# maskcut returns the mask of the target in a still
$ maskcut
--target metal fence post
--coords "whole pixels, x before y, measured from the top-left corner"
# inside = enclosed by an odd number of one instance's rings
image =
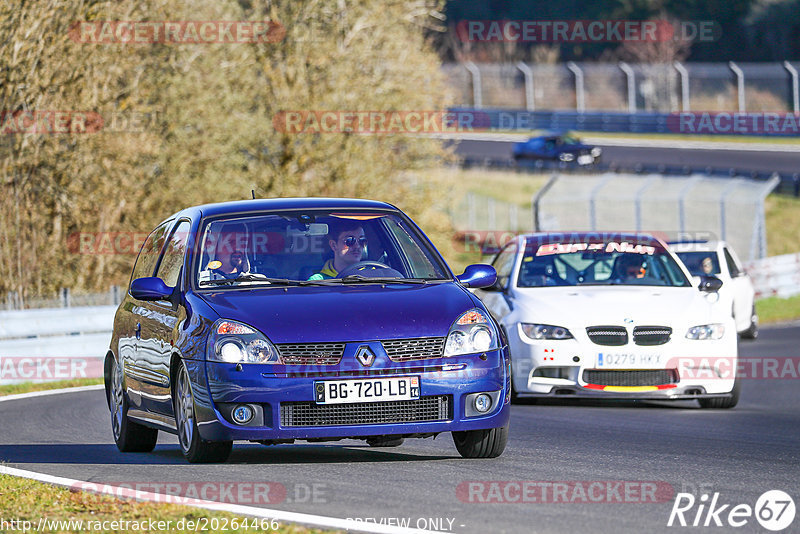
[[[686,112],[690,111],[690,101],[689,78],[689,73],[682,63],[675,61],[674,66],[679,74],[681,81],[681,105],[682,111]]]
[[[605,176],[600,177],[598,183],[593,186],[589,194],[590,220],[590,226],[592,231],[597,231],[596,210],[596,196],[603,186],[615,176],[609,172]]]
[[[534,92],[534,81],[532,69],[522,61],[521,61],[516,64],[518,69],[522,71],[525,79],[526,111],[535,111]]]
[[[701,178],[701,176],[696,175],[687,179],[685,184],[678,193],[678,199],[680,235],[678,239],[683,239],[683,237],[686,233],[686,224],[685,201],[687,195],[694,186]]]
[[[737,78],[737,79],[738,112],[745,112],[746,105],[745,104],[745,77],[744,73],[740,67],[734,62],[730,60],[729,66]]]
[[[658,177],[651,175],[639,189],[635,193],[635,215],[636,231],[642,231],[642,217],[641,202],[645,192],[658,180]]]
[[[574,62],[570,61],[566,65],[569,70],[574,74],[575,78],[576,104],[576,111],[582,114],[585,110],[584,76],[581,68]]]
[[[798,78],[798,72],[796,68],[788,61],[784,61],[783,66],[789,73],[792,79],[792,101],[793,111],[795,114],[800,113],[800,84]]]
[[[493,198],[488,197],[486,200],[487,202],[487,230],[496,230],[496,204]]]
[[[619,62],[619,66],[626,76],[627,80],[627,89],[628,109],[629,113],[636,113],[636,104],[635,81],[635,74],[632,68],[626,62]]]
[[[737,189],[739,185],[739,183],[735,181],[726,186],[723,190],[720,196],[720,240],[727,240],[727,197]]]
[[[553,174],[548,181],[538,192],[534,194],[532,201],[533,231],[537,232],[541,231],[541,225],[539,219],[539,209],[540,201],[550,188],[558,181],[559,175]]]
[[[473,107],[478,109],[483,107],[482,104],[482,87],[480,69],[471,61],[464,63],[465,68],[470,72],[472,81],[473,95]]]
[[[60,293],[61,303],[61,307],[64,308],[69,308],[70,306],[70,292],[69,288],[61,288]]]
[[[111,297],[112,304],[117,305],[120,303],[120,287],[116,285],[112,285],[110,289]]]

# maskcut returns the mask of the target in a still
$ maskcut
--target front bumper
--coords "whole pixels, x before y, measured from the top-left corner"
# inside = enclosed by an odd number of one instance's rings
[[[199,432],[203,439],[210,441],[249,440],[334,439],[383,435],[427,435],[443,432],[484,429],[507,426],[509,417],[508,403],[510,396],[509,356],[507,348],[485,354],[404,362],[377,361],[367,369],[346,356],[339,365],[322,366],[243,365],[239,372],[235,365],[217,362],[202,362],[189,366],[195,394],[195,409]],[[330,379],[336,380],[415,376],[420,378],[420,399],[430,405],[435,397],[447,398],[447,410],[434,420],[331,424],[315,426],[293,426],[286,407],[300,403],[307,410],[315,410],[314,382]],[[497,392],[497,400],[486,415],[467,417],[464,400],[470,393]],[[250,404],[260,412],[251,424],[241,425],[234,424],[229,415],[231,407],[238,404]],[[363,415],[379,410],[391,412],[391,403],[408,401],[382,401],[384,402],[332,405]],[[342,412],[334,409],[329,412],[341,420]]]
[[[574,397],[628,399],[680,400],[727,396],[733,391],[737,356],[736,338],[729,333],[719,341],[692,341],[674,337],[664,345],[648,346],[627,345],[618,347],[600,346],[588,340],[531,340],[516,328],[510,338],[514,389],[517,393],[543,397]],[[629,354],[637,361],[651,361],[645,365],[602,367],[602,359],[610,354]],[[605,374],[611,380],[597,380],[592,378]]]

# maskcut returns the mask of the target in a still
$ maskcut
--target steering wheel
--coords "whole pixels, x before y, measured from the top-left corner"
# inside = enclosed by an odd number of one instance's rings
[[[337,278],[343,278],[347,276],[360,273],[356,272],[369,268],[370,270],[379,269],[386,269],[391,271],[398,276],[403,276],[399,272],[393,269],[389,266],[383,263],[376,261],[367,260],[365,261],[360,261],[347,267],[338,273]]]

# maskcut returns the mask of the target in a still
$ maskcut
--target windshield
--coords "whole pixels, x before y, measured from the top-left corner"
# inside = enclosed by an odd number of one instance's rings
[[[333,211],[288,212],[217,218],[206,224],[201,232],[202,240],[195,270],[198,287],[230,287],[242,285],[322,285],[347,282],[422,281],[450,279],[441,257],[417,233],[413,226],[395,213],[339,210]]]
[[[528,240],[517,279],[517,287],[573,286],[582,285],[632,285],[685,287],[691,285],[677,263],[663,247],[632,243],[623,241],[548,243],[541,244]]]
[[[721,273],[718,259],[716,253],[709,251],[703,252],[678,252],[676,254],[681,260],[693,276],[716,275]]]

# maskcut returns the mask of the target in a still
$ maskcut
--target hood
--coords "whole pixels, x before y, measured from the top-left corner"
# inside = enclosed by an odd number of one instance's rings
[[[665,287],[580,286],[567,288],[536,288],[516,290],[518,298],[514,298],[514,306],[519,306],[522,320],[562,326],[577,325],[581,327],[593,325],[660,325],[678,327],[727,321],[720,314],[720,310],[694,287],[673,288]]]
[[[467,291],[453,281],[426,285],[396,284],[383,287],[377,284],[365,285],[316,286],[279,288],[257,288],[246,290],[230,290],[198,294],[220,317],[239,321],[257,328],[274,343],[294,343],[360,341],[422,337],[445,337],[450,327],[460,314],[476,306]]]

